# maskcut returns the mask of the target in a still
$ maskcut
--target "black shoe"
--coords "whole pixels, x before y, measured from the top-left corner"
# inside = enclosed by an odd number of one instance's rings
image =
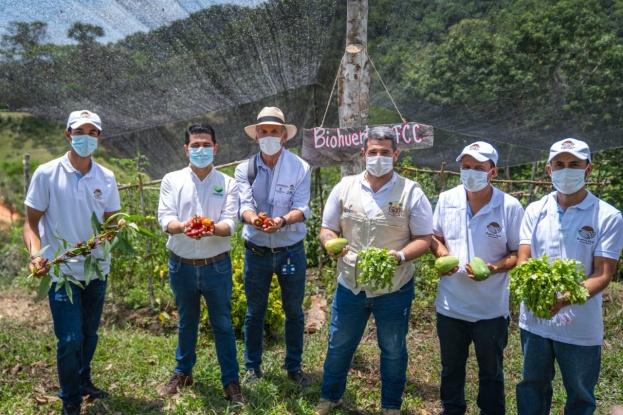
[[[77,404],[73,404],[66,402],[68,403],[63,403],[61,414],[62,415],[80,415],[80,409],[81,405],[79,403]]]
[[[310,387],[312,383],[310,377],[305,373],[301,370],[300,369],[292,372],[288,372],[288,376],[290,380],[294,381],[293,382],[301,387],[305,388]]]
[[[82,396],[88,396],[92,399],[106,399],[110,394],[102,390],[93,385],[92,381],[89,379],[83,384],[81,388],[81,392]]]

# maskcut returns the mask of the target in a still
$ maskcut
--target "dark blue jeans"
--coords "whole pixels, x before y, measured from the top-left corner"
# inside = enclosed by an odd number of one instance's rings
[[[338,403],[345,391],[347,379],[353,356],[359,344],[371,313],[375,318],[378,344],[380,349],[381,405],[383,409],[400,409],[406,382],[406,373],[408,358],[406,339],[412,302],[414,297],[414,281],[412,279],[397,291],[368,299],[364,291],[355,296],[350,290],[339,283],[333,300],[328,347],[321,389],[321,398]]]
[[[60,388],[59,397],[65,402],[75,404],[82,403],[81,386],[91,378],[91,369],[90,365],[95,352],[98,340],[97,332],[102,314],[105,297],[107,282],[95,278],[83,289],[71,284],[73,303],[69,300],[64,283],[57,292],[54,282],[48,294],[51,312],[54,324],[54,330],[57,340],[57,366]]]
[[[295,265],[295,273],[291,275],[282,275],[281,270],[282,265],[286,264],[290,251],[284,251],[273,253],[269,251],[262,255],[246,249],[244,260],[244,285],[247,304],[247,310],[245,318],[245,357],[247,370],[259,370],[262,362],[262,346],[264,330],[264,320],[267,309],[269,292],[273,274],[277,275],[281,290],[282,304],[285,316],[285,342],[286,346],[285,365],[287,371],[292,372],[301,369],[303,346],[304,324],[304,314],[302,306],[305,290],[306,260],[304,244],[299,242],[292,250],[293,257],[289,261]]]
[[[239,380],[239,368],[236,352],[236,341],[231,319],[232,269],[231,259],[228,255],[226,259],[214,263],[199,267],[169,258],[169,280],[175,299],[179,315],[178,330],[178,343],[176,351],[176,364],[175,373],[191,374],[196,362],[196,349],[200,316],[201,297],[205,299],[208,310],[208,315],[215,342],[216,352],[221,371],[221,381],[223,388],[230,382]]]
[[[601,346],[579,346],[556,341],[539,336],[522,329],[520,333],[524,358],[522,380],[516,387],[518,415],[548,415],[550,411],[553,392],[552,384],[555,374],[555,360],[558,364],[567,395],[565,410],[565,415],[592,415],[596,409],[596,400],[594,394],[594,389],[599,377],[601,358]]]
[[[503,355],[508,339],[508,331],[509,319],[501,317],[473,322],[452,318],[437,313],[437,329],[440,345],[442,367],[440,393],[444,414],[452,415],[465,414],[467,407],[464,392],[466,377],[466,366],[470,345],[473,341],[479,369],[479,388],[477,400],[477,404],[482,415],[505,414],[505,398],[503,368]]]

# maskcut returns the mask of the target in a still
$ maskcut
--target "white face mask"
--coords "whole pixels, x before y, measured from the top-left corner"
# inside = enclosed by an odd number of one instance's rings
[[[259,143],[261,151],[267,155],[270,156],[277,154],[280,150],[282,146],[281,145],[281,137],[274,137],[269,136],[265,137],[259,138]]]
[[[366,158],[366,170],[371,174],[376,177],[380,177],[392,171],[393,169],[393,157],[375,156],[370,156]]]
[[[467,190],[471,192],[477,192],[483,189],[487,186],[488,182],[488,172],[483,171],[479,171],[472,169],[465,169],[460,171],[461,177],[461,181],[465,188]]]
[[[567,195],[575,193],[584,187],[586,182],[585,175],[586,169],[578,169],[566,168],[559,170],[552,170],[552,184],[559,192]]]

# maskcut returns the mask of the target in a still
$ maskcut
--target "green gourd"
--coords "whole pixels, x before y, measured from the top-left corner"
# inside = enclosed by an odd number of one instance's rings
[[[455,268],[459,263],[459,259],[454,256],[449,255],[447,256],[443,256],[436,259],[435,263],[435,267],[439,272],[443,274],[448,272]]]
[[[475,277],[480,281],[485,280],[490,276],[490,271],[485,262],[485,261],[478,257],[474,257],[470,262],[470,267]]]

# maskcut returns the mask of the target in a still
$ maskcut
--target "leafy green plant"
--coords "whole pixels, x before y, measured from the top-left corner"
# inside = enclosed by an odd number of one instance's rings
[[[369,287],[374,290],[392,288],[392,279],[394,276],[397,263],[393,255],[388,255],[388,249],[383,249],[371,247],[358,253],[358,266],[362,271],[359,277],[358,282]]]
[[[512,298],[518,301],[523,301],[525,305],[536,317],[545,318],[551,318],[550,307],[555,304],[559,295],[563,295],[572,304],[583,304],[588,298],[589,294],[587,288],[580,282],[585,279],[584,266],[578,261],[571,259],[564,260],[557,258],[550,264],[548,256],[544,255],[540,258],[531,258],[510,271],[510,282],[509,287]]]

